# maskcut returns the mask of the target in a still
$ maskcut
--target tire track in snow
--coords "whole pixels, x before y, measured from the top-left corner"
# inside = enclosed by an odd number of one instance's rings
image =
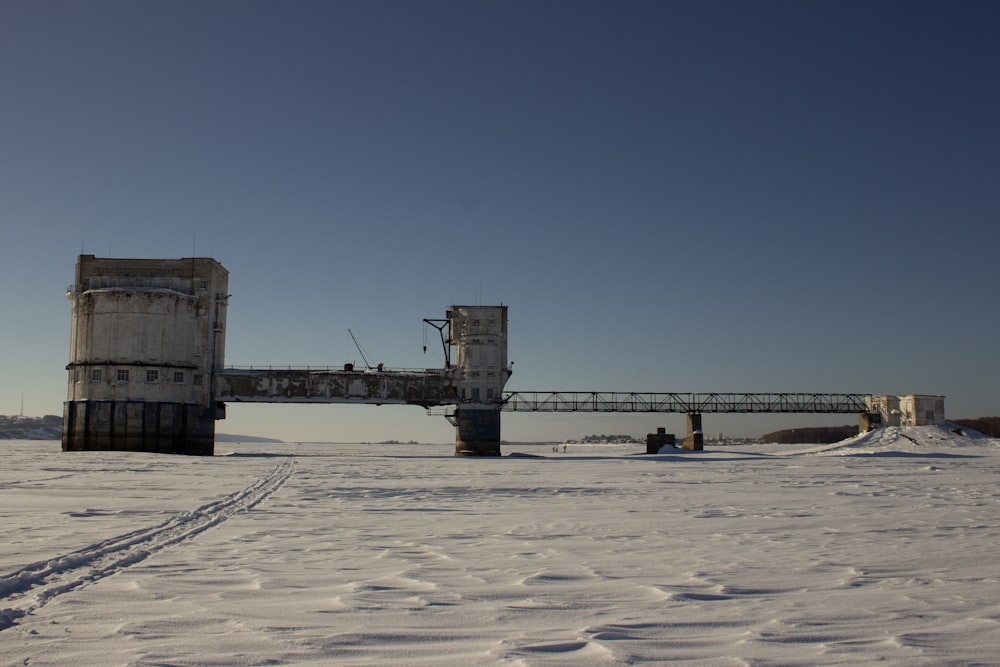
[[[193,537],[225,521],[237,513],[251,509],[277,491],[293,473],[293,458],[289,457],[267,475],[245,488],[190,511],[179,514],[159,524],[106,539],[70,553],[34,563],[0,576],[0,632],[14,625],[21,618],[37,610],[58,596],[121,571],[168,547]]]

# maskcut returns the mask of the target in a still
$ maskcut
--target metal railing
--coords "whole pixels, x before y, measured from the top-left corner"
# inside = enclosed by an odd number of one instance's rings
[[[273,364],[265,365],[228,365],[220,372],[284,372],[289,371],[293,372],[322,373],[362,373],[369,372],[374,373],[439,374],[444,373],[444,369],[434,368],[409,368],[389,367],[383,366],[380,370],[378,367],[368,368],[360,364],[351,364],[352,368],[345,368],[345,364],[333,366],[327,365]]]
[[[651,412],[686,413],[866,413],[866,394],[790,393],[668,393],[646,392],[551,392],[523,391],[519,392],[505,392],[502,410],[510,412]]]

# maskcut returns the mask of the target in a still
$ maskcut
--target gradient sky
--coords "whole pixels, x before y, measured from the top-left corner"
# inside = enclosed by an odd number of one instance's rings
[[[1000,415],[996,254],[1000,232],[1000,2],[495,1],[2,0],[0,9],[0,276],[4,285],[0,329],[0,414],[28,414],[60,414],[65,397],[71,310],[64,296],[80,252],[113,257],[215,257],[231,272],[227,365],[337,365],[360,360],[347,329],[357,336],[370,360],[408,369],[443,365],[436,338],[423,354],[423,317],[440,318],[451,303],[508,304],[513,390],[943,393],[950,418]],[[451,425],[414,407],[233,405],[218,431],[304,440],[454,439]],[[682,433],[683,415],[503,415],[504,439],[563,439],[594,433],[644,434],[661,425]],[[705,416],[705,432],[750,435],[804,423],[849,424],[853,416]]]

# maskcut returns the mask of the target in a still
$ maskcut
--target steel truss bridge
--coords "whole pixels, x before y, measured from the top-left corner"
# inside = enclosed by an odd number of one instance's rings
[[[850,413],[859,414],[867,411],[866,400],[870,394],[791,393],[664,393],[642,392],[553,392],[521,391],[504,393],[501,410],[509,412],[644,412],[697,414],[702,413]]]

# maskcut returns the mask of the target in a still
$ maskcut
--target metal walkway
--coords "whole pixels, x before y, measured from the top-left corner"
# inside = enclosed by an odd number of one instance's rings
[[[512,412],[651,412],[676,413],[865,413],[868,394],[785,393],[651,393],[629,392],[553,392],[521,391],[504,393],[503,411]]]

